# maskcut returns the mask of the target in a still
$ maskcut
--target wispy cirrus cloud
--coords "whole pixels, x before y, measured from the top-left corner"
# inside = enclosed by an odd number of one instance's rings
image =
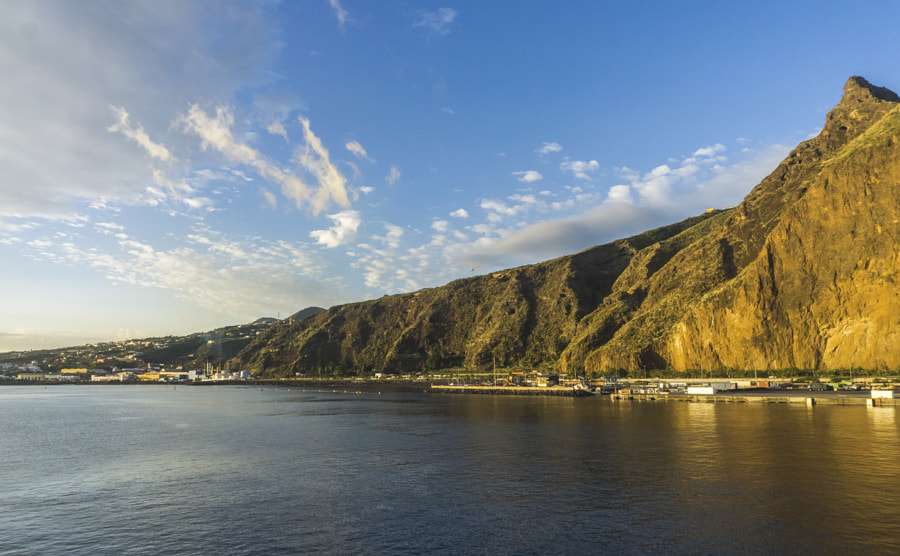
[[[416,19],[413,24],[413,28],[421,28],[437,35],[444,36],[450,33],[450,27],[456,18],[457,14],[455,10],[451,8],[444,7],[433,11],[419,11]]]
[[[315,215],[324,210],[333,202],[342,207],[350,206],[345,176],[331,163],[328,150],[312,131],[309,120],[299,116],[298,120],[302,126],[305,143],[296,151],[295,158],[317,181],[317,186],[312,186],[299,176],[286,172],[265,157],[256,149],[234,137],[232,130],[234,119],[230,109],[219,105],[215,110],[215,116],[211,116],[196,104],[177,120],[184,130],[199,137],[202,149],[213,149],[223,155],[227,160],[248,166],[265,179],[280,185],[282,194],[293,200],[298,208],[309,205]]]
[[[269,64],[279,47],[269,9],[261,4],[226,0],[199,0],[195,2],[129,2],[108,4],[103,10],[86,10],[72,3],[39,1],[0,3],[0,52],[5,80],[17,85],[0,89],[0,118],[3,122],[4,165],[0,165],[0,220],[34,219],[66,221],[84,206],[102,199],[106,205],[143,204],[148,181],[147,156],[159,163],[171,162],[179,150],[178,137],[170,135],[171,106],[183,106],[199,98],[222,99],[265,78],[259,70]],[[141,124],[134,124],[128,116],[140,114]],[[227,52],[240,52],[242,56],[225,56]]]
[[[186,235],[178,245],[164,249],[125,233],[118,233],[114,244],[109,249],[98,246],[86,248],[72,241],[34,240],[28,246],[34,257],[72,267],[85,267],[105,274],[112,284],[137,286],[170,291],[179,298],[217,312],[227,306],[229,314],[255,318],[289,308],[309,306],[330,299],[336,301],[341,281],[325,276],[325,264],[312,249],[300,243],[252,238],[236,241],[201,224]],[[120,230],[121,225],[109,224],[100,228]]]
[[[142,147],[151,157],[166,162],[174,159],[169,151],[164,145],[153,142],[140,124],[136,126],[131,125],[129,119],[129,115],[123,107],[109,106],[116,116],[117,122],[107,128],[111,132],[119,132]]]
[[[385,178],[385,181],[389,184],[393,184],[401,177],[401,173],[399,169],[395,166],[391,166],[388,174]]]
[[[329,3],[333,10],[338,21],[340,26],[343,27],[350,19],[349,13],[342,7],[339,0],[329,0]]]
[[[345,144],[345,148],[350,152],[358,157],[373,163],[375,162],[368,154],[366,150],[359,142],[354,140],[355,141],[350,141]]]

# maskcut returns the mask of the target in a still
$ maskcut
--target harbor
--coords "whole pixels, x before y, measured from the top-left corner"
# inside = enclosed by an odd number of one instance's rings
[[[614,401],[671,401],[713,403],[753,403],[776,404],[801,404],[811,407],[817,405],[864,405],[872,407],[895,407],[897,400],[892,397],[872,397],[870,391],[865,391],[846,393],[831,391],[807,391],[801,390],[769,391],[751,391],[725,391],[709,394],[656,393],[652,394],[632,393],[615,393],[609,396]]]
[[[432,385],[430,391],[434,393],[459,394],[500,395],[531,396],[553,396],[572,397],[591,396],[596,394],[590,391],[558,386],[541,387],[537,386],[491,386],[469,385]]]
[[[706,403],[753,403],[776,404],[802,404],[811,407],[817,405],[864,405],[872,407],[895,407],[898,401],[893,397],[893,390],[874,390],[840,391],[800,389],[775,389],[717,390],[707,393],[659,391],[649,392],[628,388],[595,391],[559,386],[540,387],[534,386],[436,385],[432,385],[429,392],[444,394],[505,395],[518,396],[598,397],[607,398],[615,402],[628,401],[652,402],[659,401],[672,401]]]

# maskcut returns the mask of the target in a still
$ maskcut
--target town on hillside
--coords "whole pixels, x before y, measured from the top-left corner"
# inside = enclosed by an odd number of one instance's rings
[[[273,319],[261,319],[253,323],[228,327],[190,335],[116,341],[63,348],[0,353],[0,381],[77,382],[135,382],[218,381],[241,380],[251,378],[248,370],[230,370],[222,368],[226,361],[277,320]]]

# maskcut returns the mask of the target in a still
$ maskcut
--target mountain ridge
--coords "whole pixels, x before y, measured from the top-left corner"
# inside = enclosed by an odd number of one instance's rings
[[[821,133],[799,145],[733,209],[712,212],[550,261],[454,281],[444,286],[331,308],[297,322],[273,326],[246,346],[230,363],[264,376],[287,376],[299,373],[358,374],[374,372],[402,372],[458,366],[481,371],[496,365],[540,368],[559,373],[647,372],[652,369],[799,369],[900,367],[900,349],[892,349],[900,299],[891,289],[894,271],[899,269],[900,185],[900,97],[855,75],[846,82],[841,100],[828,114]]]

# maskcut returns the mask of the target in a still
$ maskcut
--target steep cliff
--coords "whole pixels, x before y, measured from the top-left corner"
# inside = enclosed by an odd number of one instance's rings
[[[841,102],[829,113],[823,130],[816,138],[803,142],[735,208],[709,214],[544,263],[456,281],[439,288],[335,307],[298,322],[277,326],[248,346],[232,363],[266,374],[396,372],[461,365],[474,369],[512,365],[599,373],[656,369],[811,369],[900,367],[900,292],[895,284],[900,266],[900,97],[855,76],[847,82]]]
[[[879,368],[900,366],[900,291],[897,284],[900,268],[900,99],[892,92],[872,86],[859,77],[848,80],[842,101],[829,115],[821,135],[800,145],[773,173],[751,193],[717,235],[723,241],[746,237],[752,259],[741,265],[735,278],[717,285],[700,298],[654,346],[675,369],[720,367],[770,369],[794,367],[804,369]],[[777,210],[757,208],[778,191]]]

